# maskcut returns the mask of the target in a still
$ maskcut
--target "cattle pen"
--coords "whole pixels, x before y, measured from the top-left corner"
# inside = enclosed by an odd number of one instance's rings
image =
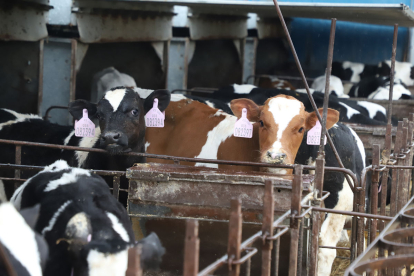
[[[394,29],[391,69],[391,84],[389,101],[380,102],[387,107],[388,124],[382,127],[360,126],[351,126],[361,138],[372,162],[358,175],[344,167],[326,127],[329,92],[324,97],[323,114],[316,113],[322,127],[320,146],[315,165],[294,164],[290,165],[182,157],[132,152],[119,154],[125,156],[136,156],[160,160],[167,160],[168,164],[148,163],[136,164],[124,171],[95,170],[91,172],[111,179],[111,191],[116,199],[121,200],[120,193],[124,195],[124,204],[131,219],[136,237],[141,238],[151,231],[157,232],[167,251],[161,273],[172,273],[167,275],[201,276],[214,275],[318,275],[318,253],[320,249],[350,251],[349,257],[335,256],[349,259],[350,264],[345,275],[398,275],[411,273],[414,262],[413,248],[414,186],[412,179],[414,151],[414,116],[411,103],[392,101],[394,71],[398,29],[397,24]],[[108,154],[105,150],[100,149],[0,139],[0,143],[15,147],[15,164],[0,164],[0,169],[14,171],[14,177],[0,177],[16,189],[25,181],[22,172],[41,171],[44,167],[22,164],[22,148],[29,147]],[[331,194],[323,189],[325,172],[335,172],[343,174],[353,194],[353,211],[324,208],[324,200]],[[349,246],[325,246],[319,244],[321,226],[327,213],[350,217],[350,237]],[[273,0],[274,4],[308,95],[314,109],[317,110],[277,0]],[[140,266],[140,248],[130,248],[126,276],[138,276],[145,275]],[[329,88],[329,78],[332,64],[336,19],[332,19],[326,75],[326,88]],[[324,139],[336,153],[339,167],[325,166]],[[279,175],[261,172],[259,168],[281,168],[291,170],[291,175]],[[217,169],[200,166],[187,166],[194,163],[232,165],[232,170]],[[237,172],[237,166],[254,167],[258,172]],[[398,126],[392,128],[391,119],[392,114],[400,116]],[[0,262],[9,263],[0,243]],[[212,90],[200,88],[187,90],[191,92],[207,92]],[[16,275],[9,264],[9,275]],[[127,179],[128,185],[121,184],[123,179]]]

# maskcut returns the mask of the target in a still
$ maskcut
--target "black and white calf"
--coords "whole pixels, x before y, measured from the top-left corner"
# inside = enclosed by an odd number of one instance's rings
[[[383,100],[389,100],[390,78],[388,77],[367,77],[359,82],[358,84],[353,85],[349,93],[349,97],[358,97],[374,99]],[[393,100],[406,99],[412,99],[411,92],[407,88],[405,84],[399,79],[395,79],[393,89]]]
[[[126,210],[112,195],[106,182],[99,176],[85,169],[69,167],[66,161],[58,160],[33,177],[27,180],[14,194],[11,201],[18,210],[41,204],[41,211],[35,229],[44,236],[49,245],[50,255],[45,271],[44,276],[67,275],[85,275],[96,276],[101,275],[124,276],[128,263],[128,249],[135,245],[133,230]],[[159,261],[164,251],[157,237],[152,235],[147,242],[143,242],[144,246],[143,251],[145,257],[146,246],[152,247],[148,258],[150,262],[149,266],[154,266],[153,261]],[[147,261],[144,256],[143,264]]]
[[[413,86],[414,84],[414,65],[408,62],[403,62],[395,61],[395,79],[400,79],[404,85],[409,86]],[[385,60],[387,61],[380,62],[378,65],[378,74],[381,76],[388,77],[390,76],[391,68],[391,60]]]
[[[333,75],[330,77],[330,81],[329,94],[332,94],[340,98],[349,98],[347,97],[349,96],[344,93],[344,87],[342,83],[341,79]],[[311,88],[315,90],[315,91],[319,91],[323,93],[325,92],[325,89],[326,77],[324,74],[323,76],[317,77],[313,82]]]
[[[87,109],[91,120],[97,120],[99,125],[95,129],[95,137],[76,137],[73,127],[54,124],[50,123],[35,115],[20,114],[6,109],[0,109],[0,139],[15,140],[84,147],[106,149],[111,155],[76,151],[77,152],[46,148],[28,147],[22,147],[22,164],[44,166],[50,164],[59,159],[67,160],[71,166],[104,170],[124,170],[136,163],[145,162],[145,158],[118,155],[119,153],[131,151],[138,152],[145,152],[145,125],[144,116],[148,110],[152,108],[154,99],[159,99],[158,107],[162,112],[168,106],[170,99],[170,92],[165,90],[158,90],[150,93],[144,101],[137,92],[129,88],[117,87],[106,92],[105,96],[96,104],[81,100],[70,103],[69,110],[75,119],[81,119],[83,109]],[[0,144],[0,163],[14,163],[15,149],[12,145]],[[1,174],[13,175],[12,171],[0,170]],[[7,195],[11,195],[11,191],[8,191]]]
[[[7,258],[16,274],[20,276],[41,276],[48,257],[48,247],[44,238],[33,230],[38,217],[40,209],[40,205],[24,209],[19,212],[16,209],[10,202],[0,202],[0,243],[3,247]],[[9,275],[4,264],[0,258],[0,275]]]

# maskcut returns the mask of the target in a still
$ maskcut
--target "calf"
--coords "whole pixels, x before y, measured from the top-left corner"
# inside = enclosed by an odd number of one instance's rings
[[[342,62],[332,62],[332,75],[339,77],[342,80],[351,81],[349,82],[357,83],[363,79],[367,77],[374,76],[377,74],[378,69],[377,65],[369,65],[361,63],[357,63],[348,61]]]
[[[158,90],[147,94],[145,100],[141,99],[138,93],[130,88],[116,87],[106,93],[104,97],[96,105],[80,99],[69,104],[69,110],[75,119],[79,120],[82,116],[82,110],[87,108],[90,118],[99,120],[99,125],[95,130],[95,137],[76,137],[72,126],[62,126],[45,121],[38,116],[21,114],[5,109],[0,109],[0,139],[27,141],[63,145],[106,149],[111,155],[76,151],[78,152],[55,149],[28,147],[22,147],[22,164],[44,166],[54,162],[57,158],[67,160],[71,166],[81,167],[90,169],[113,170],[124,170],[136,163],[145,162],[145,158],[140,157],[122,156],[118,153],[131,151],[138,152],[145,152],[145,128],[144,115],[153,105],[154,97],[159,99],[159,108],[162,112],[169,104],[170,94],[167,90]],[[14,163],[15,150],[13,145],[0,144],[0,163]],[[2,170],[3,174],[13,175],[12,170],[6,171]],[[8,190],[6,194],[11,195],[12,191]],[[11,189],[10,185],[6,186]]]
[[[349,97],[344,93],[344,87],[340,78],[337,77],[332,75],[330,78],[330,82],[329,93],[341,98],[345,98]],[[326,77],[325,75],[317,78],[316,78],[312,84],[311,88],[317,91],[324,93],[325,89]]]
[[[8,260],[16,274],[20,276],[41,276],[48,257],[48,247],[46,242],[42,236],[34,231],[33,229],[39,215],[40,206],[39,205],[21,210],[20,214],[11,203],[7,202],[3,203],[0,200],[0,243],[4,250],[5,256]],[[9,275],[5,265],[0,257],[0,275]]]
[[[360,97],[374,99],[382,99],[389,100],[390,78],[388,77],[369,77],[362,80],[357,84],[353,85],[349,93],[349,97]],[[406,99],[411,99],[411,93],[400,79],[395,79],[393,89],[393,100]]]
[[[395,61],[395,79],[400,79],[404,85],[410,86],[414,86],[414,65],[409,62],[403,62]],[[391,70],[391,60],[385,60],[387,61],[380,62],[378,65],[378,75],[386,77],[390,76]]]
[[[126,210],[112,195],[107,184],[101,177],[86,170],[78,168],[71,168],[64,160],[58,160],[33,177],[26,181],[14,194],[11,201],[18,210],[31,207],[40,204],[41,210],[35,229],[45,237],[50,249],[50,256],[44,272],[44,276],[67,275],[125,275],[128,263],[128,249],[135,245],[133,230]],[[157,237],[154,234],[143,241],[143,261],[145,265],[148,259],[150,267],[156,265],[164,251]],[[146,252],[148,247],[151,252]]]
[[[258,162],[259,161],[276,164],[293,164],[299,160],[303,164],[313,164],[316,157],[317,146],[306,146],[307,131],[315,125],[317,119],[315,112],[307,112],[303,104],[291,96],[281,95],[267,99],[261,107],[249,99],[236,99],[231,102],[231,109],[236,116],[230,115],[196,101],[189,99],[182,95],[172,95],[171,102],[166,110],[165,127],[148,129],[146,136],[147,153],[211,159]],[[327,127],[345,167],[351,170],[359,177],[364,167],[365,153],[361,141],[355,133],[348,127],[338,123],[339,113],[333,109],[328,109]],[[341,173],[331,173],[326,175],[323,187],[331,193],[326,203],[327,207],[342,210],[352,211],[353,194]],[[335,246],[339,239],[345,222],[345,217],[341,215],[329,214],[322,227],[321,245]],[[238,138],[233,136],[234,126],[243,108],[247,109],[248,118],[253,124],[253,139]],[[319,254],[320,275],[328,275],[336,253],[335,250],[320,249]],[[327,166],[338,166],[328,144],[325,148],[327,156]],[[289,170],[272,168],[266,170],[275,173],[287,174]],[[235,169],[234,166],[210,164],[204,166],[214,167]],[[238,170],[257,170],[257,168],[236,166]],[[203,166],[201,162],[194,166]]]

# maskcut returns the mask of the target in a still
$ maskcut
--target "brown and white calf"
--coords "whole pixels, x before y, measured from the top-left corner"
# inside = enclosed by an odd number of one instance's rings
[[[281,95],[268,99],[263,106],[256,105],[253,101],[246,99],[237,99],[232,101],[230,106],[236,116],[230,115],[201,103],[187,98],[182,95],[172,94],[170,105],[166,108],[165,128],[148,128],[146,134],[146,149],[148,153],[223,160],[250,161],[260,161],[269,163],[290,164],[296,163],[305,164],[313,164],[316,158],[318,146],[306,145],[307,130],[311,129],[315,124],[317,119],[315,112],[308,113],[301,102],[290,96]],[[329,108],[327,126],[346,168],[352,170],[358,177],[364,167],[365,153],[361,140],[350,128],[337,122],[339,118],[339,113]],[[326,207],[340,210],[351,211],[353,204],[353,194],[342,174],[333,172],[325,172],[324,190],[331,192],[325,203]],[[339,240],[345,223],[345,216],[333,214],[328,214],[322,226],[320,234],[320,244],[326,246],[335,246]],[[248,118],[253,124],[253,139],[233,137],[234,126],[244,107],[248,110]],[[336,250],[320,248],[319,252],[318,275],[329,275],[336,255]],[[331,149],[328,144],[325,148],[327,166],[339,166]],[[232,166],[224,165],[206,164],[196,163],[195,166],[203,166],[228,168]],[[283,169],[268,169],[272,172],[285,174],[289,172]],[[258,168],[246,167],[236,167],[240,170],[253,170]],[[149,163],[161,161],[148,159]]]

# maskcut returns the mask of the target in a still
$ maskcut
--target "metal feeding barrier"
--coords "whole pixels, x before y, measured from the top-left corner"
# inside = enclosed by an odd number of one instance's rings
[[[324,212],[352,216],[351,247],[324,247],[332,250],[341,249],[350,251],[350,260],[357,258],[356,263],[351,265],[350,270],[359,265],[361,260],[366,260],[372,257],[372,250],[379,248],[379,258],[383,258],[387,250],[392,253],[391,247],[375,247],[381,237],[388,238],[384,231],[376,240],[377,230],[389,231],[398,219],[407,224],[409,220],[402,220],[402,212],[412,203],[413,199],[403,208],[410,192],[414,190],[410,183],[412,166],[412,158],[414,115],[410,114],[410,120],[404,119],[397,127],[393,153],[391,155],[392,141],[392,129],[391,122],[393,85],[397,36],[397,27],[395,25],[391,65],[391,84],[387,115],[388,119],[385,135],[385,149],[380,151],[380,145],[374,145],[372,150],[373,164],[364,169],[361,180],[350,170],[344,167],[326,128],[327,109],[329,94],[325,94],[322,115],[315,113],[322,126],[321,140],[315,166],[299,165],[279,165],[266,163],[190,158],[132,152],[121,154],[127,156],[138,156],[171,161],[178,174],[188,169],[179,168],[180,162],[204,163],[221,165],[248,166],[256,168],[285,168],[293,170],[289,197],[291,205],[275,219],[275,183],[268,174],[263,173],[264,184],[255,186],[263,191],[262,220],[251,222],[262,229],[246,239],[242,243],[242,214],[254,214],[247,208],[242,208],[245,201],[235,198],[231,202],[228,238],[227,253],[217,260],[207,264],[203,270],[199,272],[199,264],[204,260],[201,253],[198,222],[190,219],[186,226],[184,258],[184,276],[210,275],[216,271],[227,268],[229,274],[235,276],[240,274],[242,265],[246,265],[246,275],[250,275],[253,256],[261,255],[261,275],[286,275],[286,271],[280,272],[280,250],[288,249],[289,261],[286,265],[289,275],[317,275],[317,270],[319,243],[319,233]],[[121,171],[91,170],[98,175],[112,176],[112,193],[119,200],[119,192],[126,192],[130,201],[136,200],[144,205],[142,183],[155,186],[162,182],[170,181],[171,172],[162,172],[162,166],[157,176],[149,171],[143,179],[134,179],[134,171],[141,170],[139,165],[125,172]],[[330,194],[323,191],[324,173],[328,171],[343,173],[347,182],[354,194],[353,211],[345,211],[323,208],[323,202]],[[0,164],[1,169],[14,170],[14,177],[0,177],[1,180],[7,180],[15,183],[15,188],[26,179],[21,178],[23,170],[40,171],[43,167],[22,164],[22,147],[40,147],[58,150],[85,151],[107,154],[105,150],[100,149],[38,143],[0,139],[0,143],[15,145],[15,164]],[[218,209],[223,205],[207,206],[200,205],[196,208],[189,203],[193,194],[189,193],[184,197],[166,197],[161,205],[155,197],[146,199],[154,203],[156,213],[149,216],[159,219],[166,219],[159,210],[178,210],[174,215],[179,219],[190,218],[211,221],[215,220],[203,218],[203,211],[211,207]],[[278,3],[274,0],[275,7],[293,54],[294,59],[314,110],[318,110],[312,96]],[[328,91],[333,55],[336,19],[332,19],[327,62],[325,91]],[[142,275],[139,258],[140,250],[130,249],[127,275]],[[333,152],[340,167],[325,167],[324,141],[325,136]],[[303,170],[315,170],[313,185],[308,194],[303,194],[304,180]],[[386,213],[386,201],[389,175],[391,176],[390,216],[400,214],[393,219]],[[372,243],[367,252],[363,252],[364,246],[365,218],[369,231],[368,241]],[[369,197],[369,207],[366,211],[367,186],[368,173],[372,173]],[[124,176],[130,177],[129,189],[121,189],[120,178]],[[389,261],[381,262],[377,259],[367,261],[373,263],[372,269],[380,264],[389,265]],[[220,184],[219,178],[224,176],[216,175],[211,171],[205,170],[205,175],[210,175]],[[289,236],[290,246],[281,246],[281,237]],[[398,239],[408,237],[407,232],[389,235]],[[197,180],[199,185],[207,185],[203,175]],[[255,242],[261,242],[261,250],[254,246]],[[232,199],[234,194],[225,194],[228,200]],[[411,216],[411,208],[403,216]],[[387,227],[383,222],[393,220]],[[380,211],[378,215],[378,201],[380,197]],[[213,89],[204,89],[204,92],[213,92]],[[128,209],[131,220],[135,217]],[[220,213],[221,222],[226,214]],[[186,181],[190,182],[194,180],[187,176]],[[188,92],[197,92],[195,88]],[[192,184],[188,184],[186,192]],[[412,259],[404,259],[406,263]],[[283,224],[289,219],[288,225]],[[149,164],[149,168],[155,167]]]

